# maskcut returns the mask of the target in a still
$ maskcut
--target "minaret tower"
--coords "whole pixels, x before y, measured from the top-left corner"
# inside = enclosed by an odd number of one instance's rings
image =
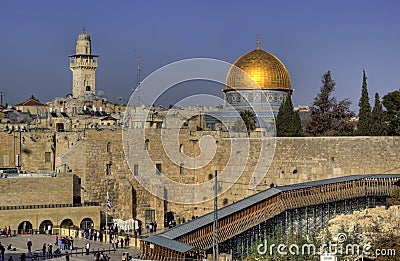
[[[98,66],[97,59],[98,55],[92,55],[91,50],[91,43],[90,36],[83,28],[83,32],[79,34],[78,39],[76,45],[76,55],[70,55],[70,69],[73,71],[72,94],[74,98],[84,97],[87,98],[94,97],[96,93],[95,90],[95,73]]]

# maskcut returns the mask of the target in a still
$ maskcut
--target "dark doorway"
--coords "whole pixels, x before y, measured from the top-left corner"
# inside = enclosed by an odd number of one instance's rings
[[[174,221],[174,213],[170,211],[168,212],[166,212],[164,219],[164,227],[169,227],[169,223]]]
[[[23,223],[22,221],[18,227],[18,233],[20,234],[24,234],[33,233],[33,229],[32,224],[28,221],[23,221]]]

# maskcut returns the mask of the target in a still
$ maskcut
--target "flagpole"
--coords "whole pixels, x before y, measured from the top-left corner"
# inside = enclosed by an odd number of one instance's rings
[[[108,204],[109,198],[108,191],[107,189],[107,193],[106,208],[106,218],[105,233],[105,243],[107,243],[107,234],[108,218]]]

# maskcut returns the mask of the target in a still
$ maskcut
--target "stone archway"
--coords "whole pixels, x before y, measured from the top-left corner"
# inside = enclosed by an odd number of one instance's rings
[[[51,232],[53,228],[53,223],[49,220],[46,220],[42,221],[39,227],[39,233],[42,234],[51,234]]]
[[[27,221],[24,221],[20,223],[18,227],[18,234],[24,234],[33,233],[33,227],[31,222]]]
[[[94,227],[94,223],[92,219],[90,218],[85,218],[81,221],[80,226],[80,228],[86,229],[90,229]]]
[[[63,228],[73,228],[74,226],[74,224],[72,220],[68,218],[66,219],[65,219],[61,222],[60,227]]]

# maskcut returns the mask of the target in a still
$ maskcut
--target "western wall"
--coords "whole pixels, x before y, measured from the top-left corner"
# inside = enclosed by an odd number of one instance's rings
[[[172,212],[177,223],[190,220],[194,216],[199,216],[213,209],[213,200],[202,203],[185,205],[168,202],[153,196],[138,183],[126,162],[122,144],[122,130],[105,129],[98,131],[90,129],[83,132],[68,132],[34,131],[8,134],[4,132],[0,133],[0,164],[4,167],[16,167],[15,155],[20,154],[20,167],[22,171],[33,172],[56,171],[73,173],[81,179],[81,192],[82,202],[99,202],[105,212],[106,195],[109,191],[112,209],[109,213],[113,218],[125,219],[134,218],[146,222],[146,211],[152,211],[157,223],[163,224],[165,212]],[[250,177],[257,162],[257,138],[251,139],[252,148],[243,175],[227,191],[219,195],[219,208],[269,187],[355,174],[367,174],[398,173],[400,166],[398,158],[400,154],[399,137],[304,137],[302,138],[276,138],[276,146],[272,163],[262,182],[254,189],[249,188]],[[196,184],[212,179],[215,170],[222,171],[230,157],[230,140],[226,138],[226,133],[219,131],[194,131],[182,129],[180,133],[181,153],[191,156],[200,154],[198,142],[203,134],[212,135],[217,142],[216,154],[211,162],[202,168],[180,170],[180,166],[172,162],[164,152],[160,138],[160,129],[151,129],[144,134],[148,141],[146,149],[144,143],[134,144],[142,153],[129,156],[133,162],[139,166],[139,176],[141,172],[142,157],[148,152],[154,163],[162,164],[162,173],[177,182]],[[32,186],[29,193],[40,195],[43,190],[42,186]],[[190,192],[180,191],[168,191],[168,193],[185,197],[190,196]],[[2,194],[8,188],[2,185]],[[214,191],[203,191],[209,195]],[[60,193],[62,194],[62,184],[60,184]],[[14,205],[19,204],[16,200]]]

